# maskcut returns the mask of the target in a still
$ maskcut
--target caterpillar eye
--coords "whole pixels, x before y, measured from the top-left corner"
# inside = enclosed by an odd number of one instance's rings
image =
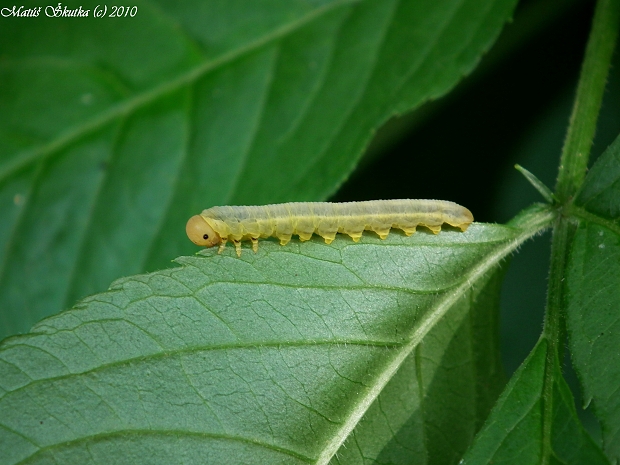
[[[205,218],[200,215],[195,215],[189,219],[186,225],[186,231],[187,235],[192,242],[198,246],[213,247],[221,242],[221,238],[212,228],[207,222]]]

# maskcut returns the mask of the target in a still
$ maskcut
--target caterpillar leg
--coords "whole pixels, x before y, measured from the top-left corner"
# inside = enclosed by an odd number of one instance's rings
[[[224,251],[227,241],[227,239],[226,238],[222,238],[222,240],[218,248],[218,252],[216,253],[220,254]]]
[[[402,228],[403,232],[407,235],[405,236],[410,236],[416,232],[416,228],[415,226],[412,228]]]
[[[252,248],[255,254],[258,250],[258,238],[251,238],[252,244]]]
[[[237,257],[241,257],[242,250],[241,247],[241,242],[236,240],[233,240],[234,246],[235,244],[236,252]]]
[[[280,239],[280,245],[283,246],[289,243],[291,239],[292,235],[288,234],[290,235],[281,235],[277,237]]]
[[[438,234],[441,230],[441,226],[435,226],[425,225],[427,228],[431,230],[434,234]]]
[[[348,234],[354,242],[359,242],[360,238],[362,237],[362,233],[361,232],[357,233],[349,232]]]
[[[307,240],[311,239],[313,233],[312,232],[308,234],[308,233],[299,232],[298,235],[301,242],[307,241]]]
[[[326,244],[331,244],[335,238],[336,236],[336,232],[332,232],[334,233],[323,233],[322,236],[324,239]]]
[[[388,236],[390,231],[389,227],[388,229],[382,230],[375,230],[375,231],[380,238],[380,239],[385,240]]]
[[[471,223],[464,223],[456,224],[448,223],[448,222],[446,223],[455,228],[456,228],[460,229],[463,233],[464,232],[467,230]]]

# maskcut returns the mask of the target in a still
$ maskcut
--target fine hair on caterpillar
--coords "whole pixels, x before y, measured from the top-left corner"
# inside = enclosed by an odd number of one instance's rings
[[[219,246],[218,254],[223,251],[228,240],[235,244],[237,256],[241,256],[241,240],[252,240],[253,251],[258,251],[258,238],[277,237],[282,245],[286,245],[291,239],[296,234],[302,242],[308,240],[315,234],[323,237],[327,245],[333,241],[337,233],[347,234],[357,243],[365,230],[374,231],[382,240],[387,237],[391,228],[401,229],[408,236],[415,233],[417,226],[424,226],[436,234],[440,232],[441,226],[445,223],[460,229],[464,232],[473,221],[473,215],[468,209],[450,201],[410,199],[398,199],[340,203],[318,202],[306,202],[288,203],[259,206],[222,206],[206,209],[201,214],[192,216],[187,222],[186,231],[189,239],[197,245],[207,247]]]

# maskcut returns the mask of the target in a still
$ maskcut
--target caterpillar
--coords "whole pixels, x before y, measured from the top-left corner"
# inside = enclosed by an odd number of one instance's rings
[[[450,201],[401,199],[338,203],[314,202],[285,203],[260,206],[217,206],[204,210],[201,214],[192,216],[186,224],[186,232],[190,240],[197,245],[207,247],[219,245],[218,254],[222,252],[228,240],[235,244],[237,256],[241,257],[241,240],[251,240],[254,252],[258,251],[258,239],[276,236],[282,245],[286,245],[291,239],[292,235],[298,235],[301,241],[309,240],[314,233],[322,236],[327,244],[333,241],[337,233],[348,234],[356,243],[360,239],[364,230],[374,231],[382,240],[387,237],[391,228],[402,229],[407,236],[415,233],[417,225],[422,225],[436,234],[440,232],[442,224],[445,223],[465,231],[473,221],[473,215],[468,209]]]

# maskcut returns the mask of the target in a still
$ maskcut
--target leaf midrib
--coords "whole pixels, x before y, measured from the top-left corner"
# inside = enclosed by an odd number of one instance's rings
[[[467,273],[463,283],[453,292],[447,295],[430,311],[425,314],[416,325],[406,344],[402,345],[392,361],[387,363],[382,373],[377,375],[377,382],[351,411],[349,418],[344,423],[341,429],[320,455],[317,461],[317,465],[327,465],[359,422],[367,410],[387,384],[397,372],[404,361],[429,332],[460,298],[506,256],[517,248],[524,242],[535,235],[548,226],[555,217],[554,211],[547,210],[528,214],[522,223],[529,225],[514,240],[503,247],[494,251],[480,261],[478,265]]]

